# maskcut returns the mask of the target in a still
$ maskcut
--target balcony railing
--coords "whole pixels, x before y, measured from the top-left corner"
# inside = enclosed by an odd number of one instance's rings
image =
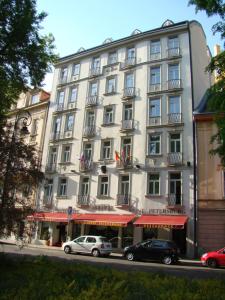
[[[167,82],[167,86],[168,90],[175,89],[180,89],[181,87],[181,79],[171,79],[173,80],[168,80]]]
[[[122,122],[121,126],[121,130],[124,131],[133,130],[134,128],[134,120],[132,119],[130,120],[124,120],[120,121]]]
[[[83,133],[83,137],[88,137],[86,138],[91,137],[95,136],[96,131],[95,126],[86,126],[84,129]]]
[[[47,207],[51,207],[53,203],[53,196],[51,195],[47,196],[44,196],[43,201],[43,205]]]
[[[133,165],[132,160],[131,158],[127,157],[128,158],[123,158],[123,156],[121,153],[120,158],[120,159],[116,161],[116,167],[119,169],[123,169],[132,168]]]
[[[158,116],[153,117],[153,116],[149,118],[148,125],[150,126],[154,126],[161,125],[161,118],[162,117]]]
[[[86,107],[91,106],[96,106],[98,103],[98,98],[95,94],[94,96],[88,96],[86,100],[86,105],[85,103]]]
[[[87,172],[91,171],[93,167],[93,163],[91,159],[85,159],[84,157],[84,159],[80,161],[80,167],[79,165],[80,171],[81,172]]]
[[[133,87],[127,87],[129,88],[125,88],[123,91],[123,98],[126,99],[135,97],[135,88]]]
[[[45,168],[45,172],[52,173],[56,172],[57,166],[57,164],[55,163],[48,163]]]
[[[172,193],[168,195],[168,206],[170,207],[181,206],[182,204],[182,194],[172,194]]]
[[[77,205],[80,206],[89,206],[90,202],[90,195],[78,195],[77,198]]]
[[[161,59],[161,53],[159,52],[157,53],[151,53],[150,56],[150,60],[157,60]]]
[[[175,152],[173,153],[168,153],[167,159],[168,165],[178,165],[182,164],[182,159],[183,157],[181,152]]]
[[[167,50],[168,58],[180,56],[180,48],[178,47],[174,48],[168,48]]]
[[[55,141],[60,139],[60,132],[53,132],[52,134],[51,132],[50,140],[51,140]]]
[[[157,92],[161,91],[161,83],[151,84],[150,82],[149,91],[151,93]]]
[[[128,194],[118,194],[117,197],[117,206],[129,206],[130,204],[130,195]]]
[[[68,102],[67,107],[67,109],[75,109],[76,107],[77,102],[76,101],[74,102]]]
[[[113,124],[113,118],[111,117],[104,116],[103,125],[108,125]]]
[[[64,137],[62,138],[72,138],[73,136],[73,130],[68,130],[64,132]]]
[[[168,124],[181,123],[182,121],[182,114],[180,113],[171,113],[169,114],[168,115]]]
[[[101,74],[101,68],[99,67],[92,67],[89,72],[89,76],[92,77],[93,77],[97,76]]]
[[[63,103],[59,103],[58,105],[57,103],[56,110],[58,112],[65,110],[64,109],[64,104]]]
[[[60,77],[59,80],[59,84],[63,84],[67,82],[67,77]]]
[[[121,68],[124,69],[132,67],[136,64],[136,57],[133,57],[125,59],[125,61],[121,63]]]

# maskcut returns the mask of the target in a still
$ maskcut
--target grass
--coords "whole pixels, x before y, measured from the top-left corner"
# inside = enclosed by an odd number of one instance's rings
[[[219,300],[225,299],[225,279],[221,279],[193,280],[185,278],[179,278],[171,276],[139,272],[122,272],[106,267],[95,267],[80,263],[57,261],[53,261],[44,256],[33,258],[13,259],[7,256],[7,254],[0,255],[0,299],[8,299],[12,300],[17,299],[58,299],[67,300],[71,299],[82,300],[145,300],[164,299],[175,300],[209,300],[214,299]]]

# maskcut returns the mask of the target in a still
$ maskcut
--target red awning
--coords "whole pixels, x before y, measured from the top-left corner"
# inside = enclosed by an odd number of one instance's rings
[[[36,212],[32,215],[27,217],[28,220],[31,221],[38,221],[55,222],[68,222],[68,217],[67,213],[59,212]],[[72,217],[74,219],[76,214],[73,214]]]
[[[74,218],[74,222],[80,224],[96,225],[107,226],[126,227],[128,223],[132,221],[135,217],[135,215],[133,214],[126,215],[112,214],[79,214]]]
[[[186,222],[187,222],[188,218],[187,216],[183,215],[143,215],[137,219],[134,223],[134,225],[138,227],[153,228],[166,228],[183,229]]]

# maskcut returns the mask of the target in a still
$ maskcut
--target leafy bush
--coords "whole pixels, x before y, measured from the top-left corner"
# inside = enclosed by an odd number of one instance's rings
[[[72,262],[56,261],[51,260],[44,256],[33,258],[23,258],[23,260],[14,260],[4,255],[4,259],[0,263],[0,299],[51,299],[49,300],[57,299],[68,300],[72,299],[81,300],[100,300],[104,299],[111,300],[135,300],[139,299],[144,300],[166,299],[181,300],[198,300],[225,299],[225,280],[193,280],[189,279],[150,273],[138,272],[120,272],[114,269],[105,267],[95,267],[84,264]]]

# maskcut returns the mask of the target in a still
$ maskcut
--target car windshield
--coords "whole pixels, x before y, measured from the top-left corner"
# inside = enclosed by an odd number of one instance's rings
[[[100,240],[101,242],[106,243],[108,242],[108,239],[104,237],[101,237]]]

